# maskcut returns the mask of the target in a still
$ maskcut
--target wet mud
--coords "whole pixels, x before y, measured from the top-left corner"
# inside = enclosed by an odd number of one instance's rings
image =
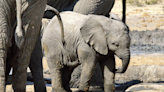
[[[137,54],[145,54],[160,53],[164,53],[164,29],[154,29],[154,30],[138,31],[130,31],[130,34],[129,32],[131,39],[131,53],[132,55]]]

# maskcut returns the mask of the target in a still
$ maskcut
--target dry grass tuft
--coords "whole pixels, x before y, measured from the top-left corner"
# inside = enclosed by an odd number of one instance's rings
[[[162,7],[163,12],[164,14],[164,4]]]
[[[144,2],[148,5],[156,4],[162,1],[160,0],[147,0]]]
[[[147,25],[145,24],[141,25],[144,27],[147,27]]]
[[[145,12],[145,14],[144,12],[142,16],[145,17],[150,17],[150,15],[149,14]]]
[[[127,0],[127,3],[132,4],[130,5],[142,6],[144,5],[138,0]]]
[[[128,3],[132,5],[141,6],[148,5],[157,4],[163,1],[161,0],[127,0],[127,4]]]

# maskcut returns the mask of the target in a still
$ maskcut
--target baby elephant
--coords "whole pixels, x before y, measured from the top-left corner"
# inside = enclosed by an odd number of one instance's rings
[[[107,92],[113,92],[115,88],[114,82],[115,72],[117,72],[124,73],[126,70],[128,66],[130,58],[130,48],[129,50],[130,44],[129,30],[128,28],[123,22],[119,20],[113,19],[98,15],[84,15],[77,13],[67,11],[65,12],[60,13],[61,17],[64,27],[64,42],[66,43],[63,43],[61,35],[61,28],[56,16],[52,18],[52,19],[47,26],[43,35],[42,42],[42,48],[44,49],[46,58],[52,75],[52,91],[55,92],[71,92],[70,88],[69,87],[69,83],[72,71],[76,67],[80,64],[82,65],[82,69],[79,87],[79,92],[84,92],[88,91],[90,85],[90,81],[97,63],[99,63],[104,77],[104,91]],[[115,61],[114,54],[119,57],[122,61],[122,67],[119,69],[115,69]]]

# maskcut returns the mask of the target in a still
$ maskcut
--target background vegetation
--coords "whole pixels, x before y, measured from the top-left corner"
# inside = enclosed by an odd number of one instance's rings
[[[157,4],[163,1],[161,0],[127,0],[127,4],[128,3],[132,5],[141,6],[148,5]]]

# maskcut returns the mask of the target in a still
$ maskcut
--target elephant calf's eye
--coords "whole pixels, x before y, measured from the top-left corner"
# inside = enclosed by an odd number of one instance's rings
[[[118,43],[112,43],[113,46],[114,44],[117,48],[119,45]]]

